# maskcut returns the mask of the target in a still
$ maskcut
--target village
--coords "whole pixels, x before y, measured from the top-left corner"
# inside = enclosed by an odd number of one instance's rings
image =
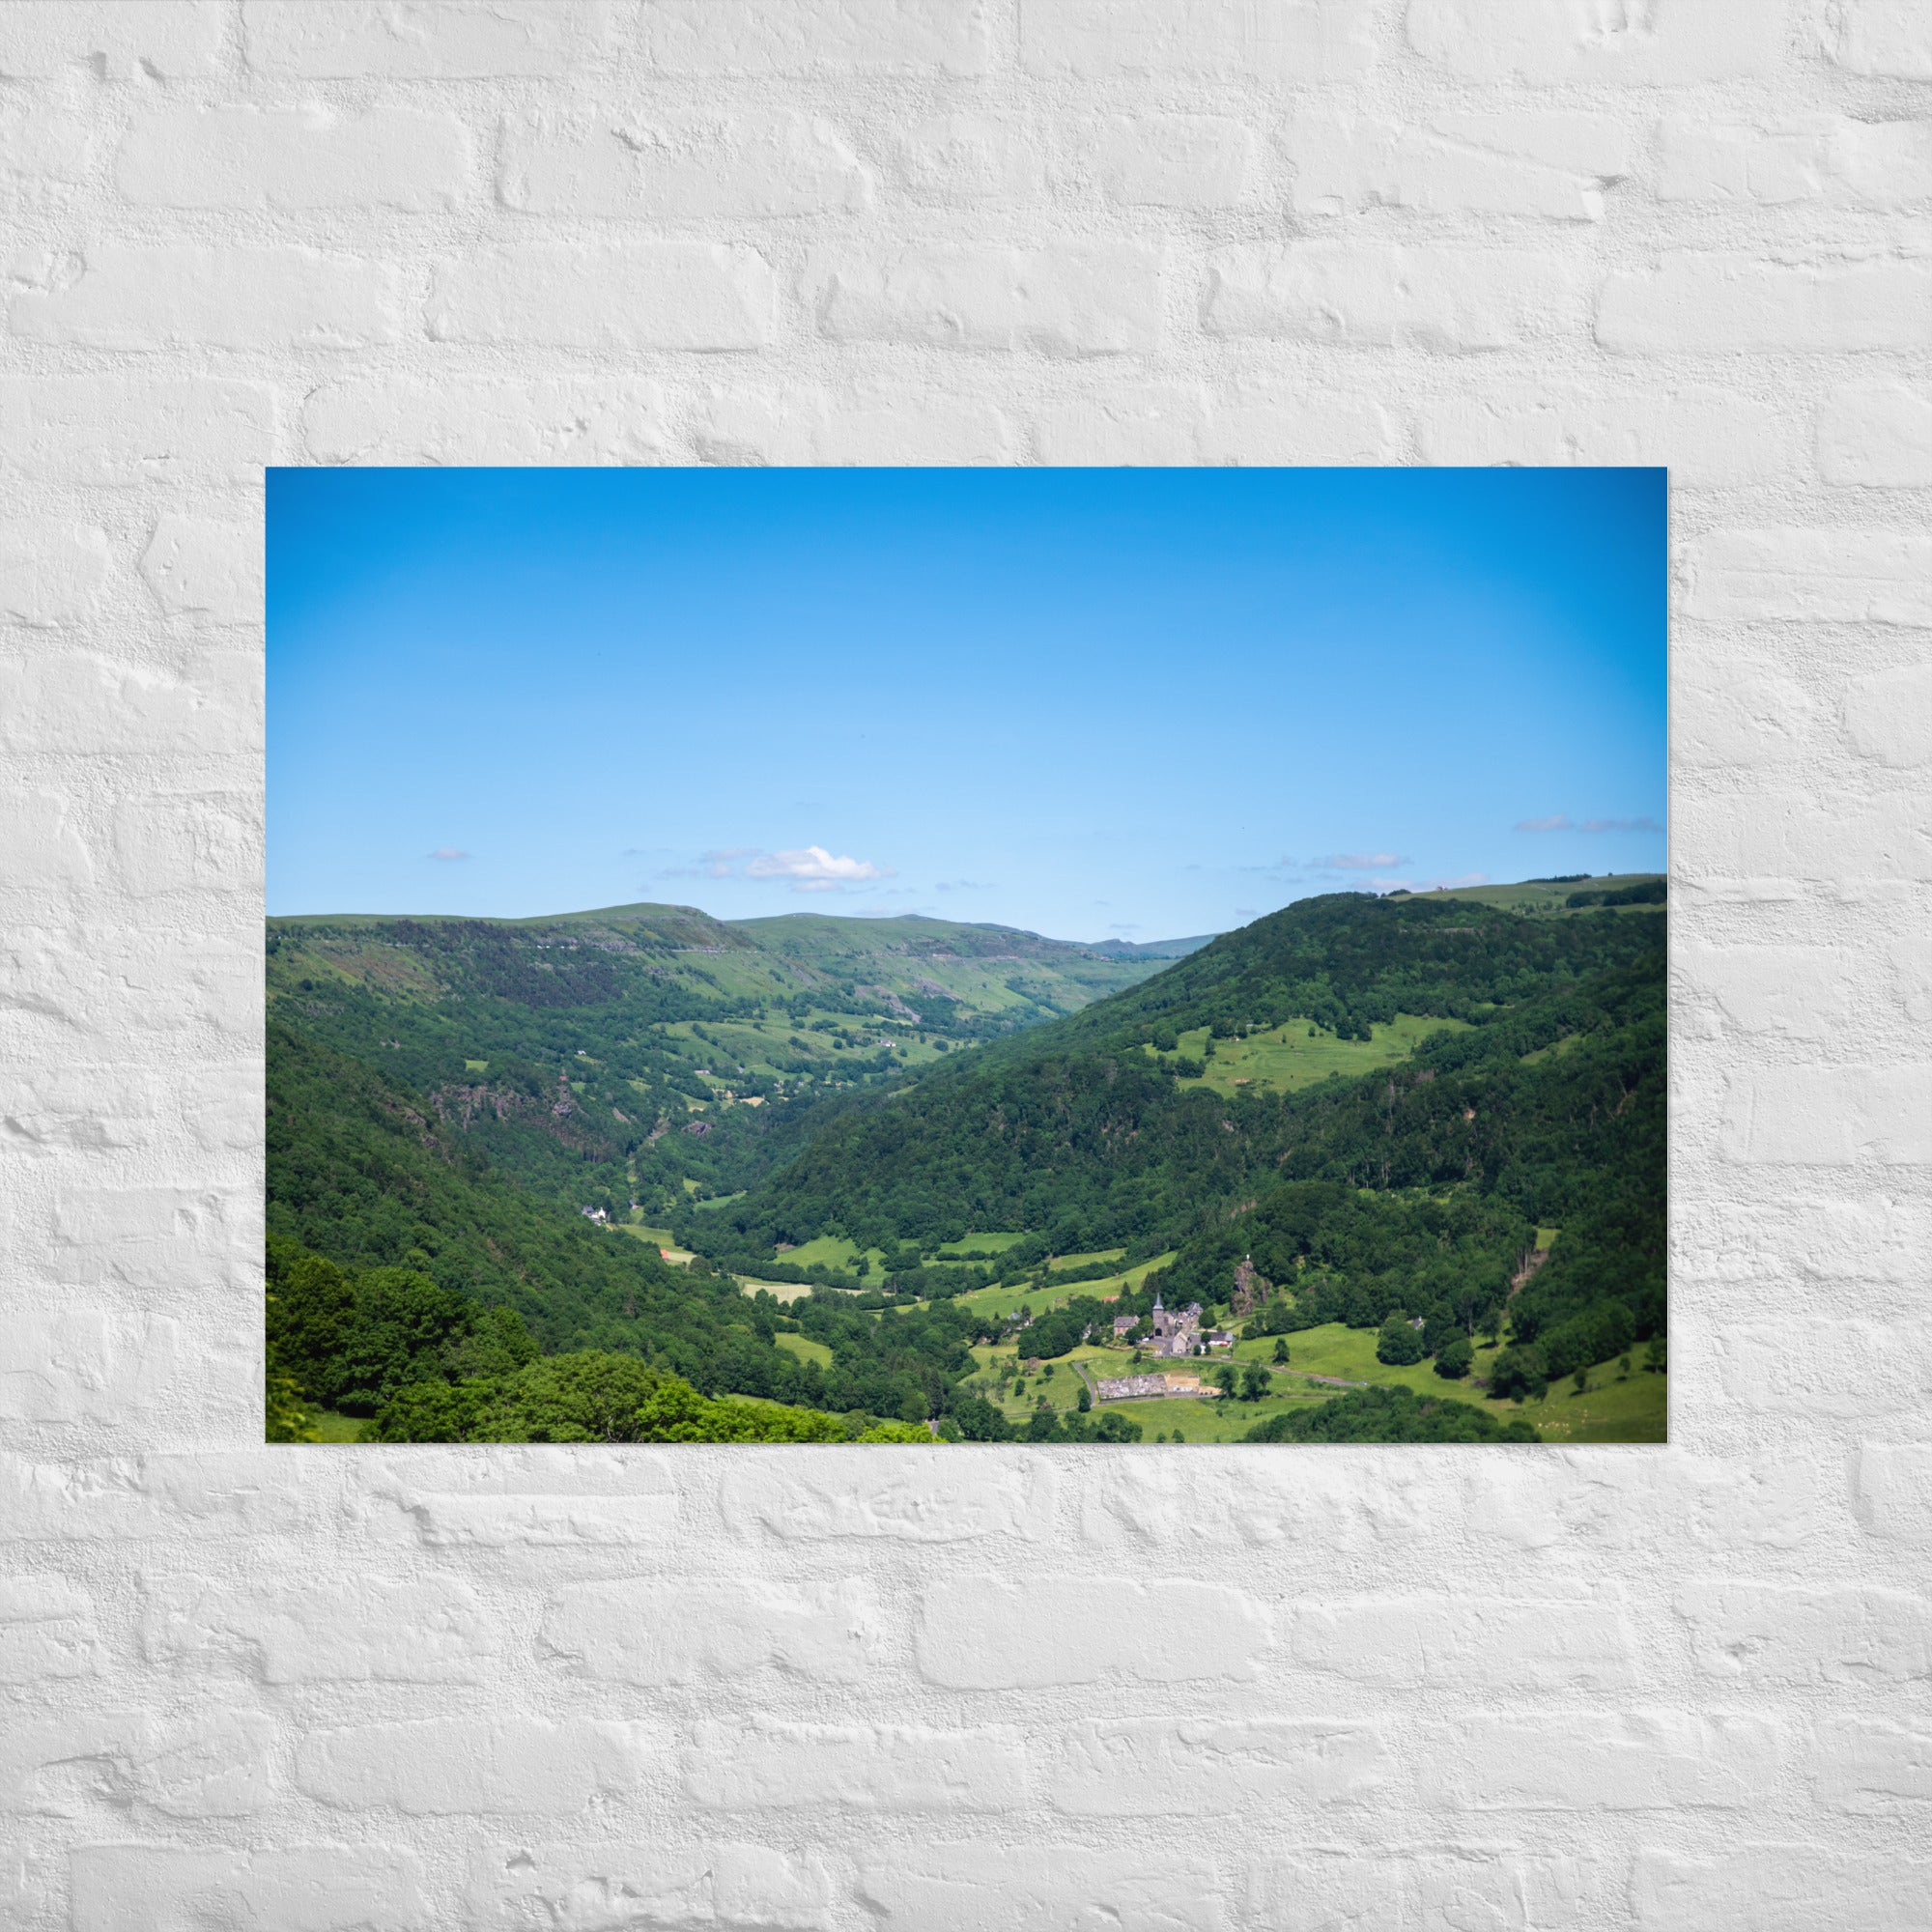
[[[1230,1330],[1202,1330],[1203,1306],[1196,1301],[1177,1310],[1168,1310],[1157,1293],[1150,1318],[1127,1315],[1115,1318],[1112,1326],[1116,1341],[1130,1341],[1145,1319],[1151,1323],[1151,1333],[1139,1344],[1140,1351],[1159,1359],[1187,1359],[1232,1350],[1236,1337]],[[1100,1402],[1165,1397],[1214,1397],[1223,1393],[1217,1386],[1205,1382],[1202,1375],[1169,1371],[1155,1371],[1128,1376],[1097,1378],[1094,1393]]]

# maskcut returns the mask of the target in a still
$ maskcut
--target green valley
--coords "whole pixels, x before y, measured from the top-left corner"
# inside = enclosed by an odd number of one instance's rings
[[[270,1430],[399,1439],[676,1440],[1657,1440],[1664,1434],[1664,881],[1633,877],[1302,900],[1228,935],[1133,950],[927,920],[714,920],[690,908],[639,905],[537,921],[283,919],[269,923]],[[1233,1394],[1109,1398],[1103,1379],[1228,1373]]]

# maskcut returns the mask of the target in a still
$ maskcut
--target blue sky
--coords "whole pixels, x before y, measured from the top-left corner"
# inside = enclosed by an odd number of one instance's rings
[[[697,905],[726,918],[801,911],[994,921],[1062,937],[1152,939],[1223,929],[1321,891],[1663,867],[1665,798],[1665,479],[1660,469],[270,469],[268,476],[269,911],[531,915],[647,899]]]

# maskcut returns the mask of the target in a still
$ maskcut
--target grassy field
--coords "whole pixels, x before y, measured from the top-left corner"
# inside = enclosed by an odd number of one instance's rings
[[[811,1284],[771,1282],[745,1275],[733,1275],[746,1296],[753,1297],[761,1293],[767,1293],[783,1305],[810,1297],[814,1291]]]
[[[815,1362],[828,1370],[833,1364],[833,1351],[827,1345],[797,1334],[781,1332],[773,1337],[777,1346],[787,1350],[806,1362]]]
[[[1055,1271],[1090,1265],[1121,1258],[1125,1252],[1124,1247],[1114,1247],[1109,1249],[1054,1257],[1048,1264],[1049,1269]]]
[[[1176,1255],[1172,1250],[1108,1278],[1061,1286],[996,1285],[957,1296],[958,1304],[981,1313],[1004,1317],[1026,1305],[1038,1314],[1079,1294],[1104,1300],[1116,1297],[1125,1286],[1138,1289],[1149,1272],[1171,1263]]]
[[[1444,1396],[1475,1405],[1501,1418],[1521,1416],[1551,1441],[1663,1441],[1667,1402],[1666,1378],[1640,1370],[1641,1349],[1634,1350],[1627,1378],[1614,1361],[1588,1371],[1589,1391],[1578,1396],[1569,1378],[1553,1386],[1544,1401],[1493,1402],[1472,1385],[1473,1377],[1484,1375],[1497,1350],[1478,1348],[1470,1378],[1453,1382],[1436,1375],[1429,1361],[1405,1367],[1383,1365],[1376,1359],[1377,1331],[1327,1324],[1287,1336],[1293,1369],[1369,1384],[1402,1384],[1422,1395]],[[1273,1338],[1236,1344],[1236,1360],[1271,1360]]]
[[[1288,1093],[1337,1075],[1349,1077],[1376,1071],[1405,1060],[1422,1040],[1438,1032],[1467,1029],[1463,1021],[1399,1014],[1392,1023],[1373,1026],[1371,1041],[1343,1040],[1318,1028],[1310,1037],[1311,1021],[1295,1020],[1264,1033],[1218,1041],[1202,1079],[1179,1082],[1184,1087],[1207,1087],[1230,1096],[1245,1086]],[[1205,1027],[1179,1036],[1179,1055],[1203,1059],[1209,1033]]]
[[[614,1224],[618,1231],[640,1240],[658,1249],[663,1256],[674,1265],[683,1265],[693,1259],[693,1252],[676,1245],[670,1232],[667,1229],[648,1227],[636,1223],[621,1222]]]
[[[1647,883],[1665,875],[1634,873],[1618,875],[1595,875],[1585,879],[1559,882],[1536,881],[1489,886],[1448,889],[1418,895],[1400,893],[1389,895],[1397,899],[1417,897],[1435,900],[1466,900],[1521,914],[1573,917],[1602,908],[1568,909],[1565,902],[1574,892],[1622,889]],[[1654,906],[1614,908],[1626,912],[1656,911],[1662,908]]]
[[[843,1271],[851,1271],[862,1252],[845,1236],[822,1236],[788,1250],[779,1258],[790,1264],[805,1267],[819,1264]],[[871,1250],[867,1256],[875,1270],[885,1259],[879,1250]]]
[[[940,1245],[934,1252],[939,1259],[984,1261],[996,1258],[1026,1237],[1022,1232],[970,1232],[961,1241]]]
[[[317,1440],[326,1443],[354,1443],[359,1440],[365,1419],[345,1415],[326,1409],[311,1410],[317,1431]]]

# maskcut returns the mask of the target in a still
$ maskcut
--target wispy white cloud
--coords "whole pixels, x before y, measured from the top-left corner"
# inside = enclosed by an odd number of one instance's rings
[[[1662,834],[1664,828],[1650,815],[1632,818],[1601,818],[1585,820],[1579,828],[1586,834],[1624,832]]]
[[[448,846],[441,846],[425,855],[432,860],[442,862],[455,862],[469,860],[471,855],[464,850]]]
[[[770,850],[745,846],[711,848],[699,853],[697,867],[674,867],[660,873],[659,877],[734,878],[790,884],[794,891],[809,893],[841,892],[862,884],[895,877],[894,868],[849,856],[835,855],[824,846]]]
[[[991,883],[964,879],[952,881],[936,881],[936,890],[942,893],[958,892],[973,892],[993,890]]]
[[[743,855],[734,852],[731,857],[747,856],[744,876],[763,880],[789,880],[797,890],[824,890],[895,876],[894,869],[852,857],[833,855],[826,847],[816,845]]]
[[[1569,831],[1574,829],[1574,823],[1567,813],[1556,813],[1542,817],[1525,819],[1515,823],[1514,829],[1520,832],[1537,833]]]
[[[1408,863],[1404,856],[1388,852],[1360,853],[1346,852],[1311,859],[1308,864],[1316,869],[1350,872],[1367,872],[1379,871]]]

